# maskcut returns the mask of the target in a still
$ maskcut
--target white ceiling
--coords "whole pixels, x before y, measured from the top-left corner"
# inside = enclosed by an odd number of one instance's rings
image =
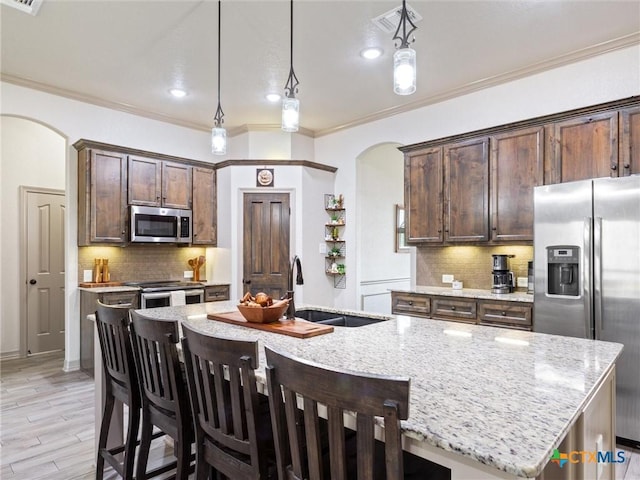
[[[415,32],[418,67],[418,92],[401,98],[392,92],[393,35],[383,32],[370,20],[400,5],[402,1],[341,1],[295,0],[294,5],[294,68],[300,82],[301,126],[310,135],[318,135],[430,103],[610,50],[640,43],[640,1],[535,0],[467,1],[438,1],[412,0],[408,2],[423,18]],[[2,4],[0,12],[2,80],[196,128],[210,129],[217,104],[217,2],[213,0],[44,0],[36,17]],[[280,105],[267,102],[264,96],[270,92],[282,93],[289,72],[289,2],[285,0],[222,0],[222,36],[221,101],[230,134],[244,126],[271,126],[280,124]],[[365,46],[381,46],[385,52],[378,60],[366,61],[358,55]],[[180,101],[169,96],[168,90],[176,85],[185,88],[189,94]]]

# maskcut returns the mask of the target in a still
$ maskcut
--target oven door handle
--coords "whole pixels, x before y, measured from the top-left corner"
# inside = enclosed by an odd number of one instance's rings
[[[168,298],[171,296],[169,291],[163,291],[159,292],[149,292],[140,294],[146,299],[149,299],[154,300],[152,299]]]
[[[204,295],[204,289],[188,289],[190,290],[185,290],[185,296],[200,296]]]

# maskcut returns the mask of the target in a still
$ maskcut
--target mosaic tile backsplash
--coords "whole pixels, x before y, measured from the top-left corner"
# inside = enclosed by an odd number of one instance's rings
[[[492,285],[492,254],[511,254],[516,256],[509,259],[509,267],[516,277],[527,277],[528,271],[528,261],[533,260],[533,246],[498,246],[494,247],[482,246],[447,246],[445,247],[418,247],[416,253],[416,284],[427,286],[448,286],[442,283],[442,274],[452,274],[456,280],[462,281],[465,288],[490,289]],[[527,288],[518,288],[519,291],[523,291]]]
[[[119,247],[79,247],[78,252],[79,274],[78,278],[82,281],[83,277],[83,270],[93,270],[94,258],[108,258],[111,281],[137,281],[160,280],[183,280],[184,272],[190,270],[188,260],[202,255],[206,256],[206,249],[195,247],[177,247],[173,245],[130,245],[125,248]],[[206,268],[204,265],[200,271],[202,280],[204,280]]]

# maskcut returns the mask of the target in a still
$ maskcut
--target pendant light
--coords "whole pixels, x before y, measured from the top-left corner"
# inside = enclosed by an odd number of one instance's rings
[[[212,153],[216,155],[222,155],[226,154],[227,141],[226,134],[226,130],[222,127],[224,114],[220,102],[220,74],[221,70],[220,66],[221,39],[221,0],[218,0],[218,103],[216,112],[214,118],[214,126],[211,131],[211,145]]]
[[[394,35],[393,40],[398,40],[401,44],[396,46],[396,51],[394,54],[394,72],[393,76],[394,92],[399,95],[408,95],[414,93],[416,89],[416,51],[409,47],[409,37],[416,28],[409,15],[406,6],[406,0],[403,0],[399,24]],[[411,39],[411,43],[415,42],[415,37]]]
[[[286,132],[297,132],[299,127],[299,101],[295,96],[299,82],[293,68],[293,0],[291,0],[290,5],[290,70],[288,79],[285,88],[285,96],[282,105],[282,130]]]

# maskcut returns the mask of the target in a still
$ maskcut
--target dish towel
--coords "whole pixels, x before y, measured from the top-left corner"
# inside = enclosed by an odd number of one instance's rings
[[[175,306],[186,305],[186,298],[185,291],[183,290],[178,290],[174,291],[171,291],[170,294],[171,294],[170,299],[170,304],[171,306]]]

